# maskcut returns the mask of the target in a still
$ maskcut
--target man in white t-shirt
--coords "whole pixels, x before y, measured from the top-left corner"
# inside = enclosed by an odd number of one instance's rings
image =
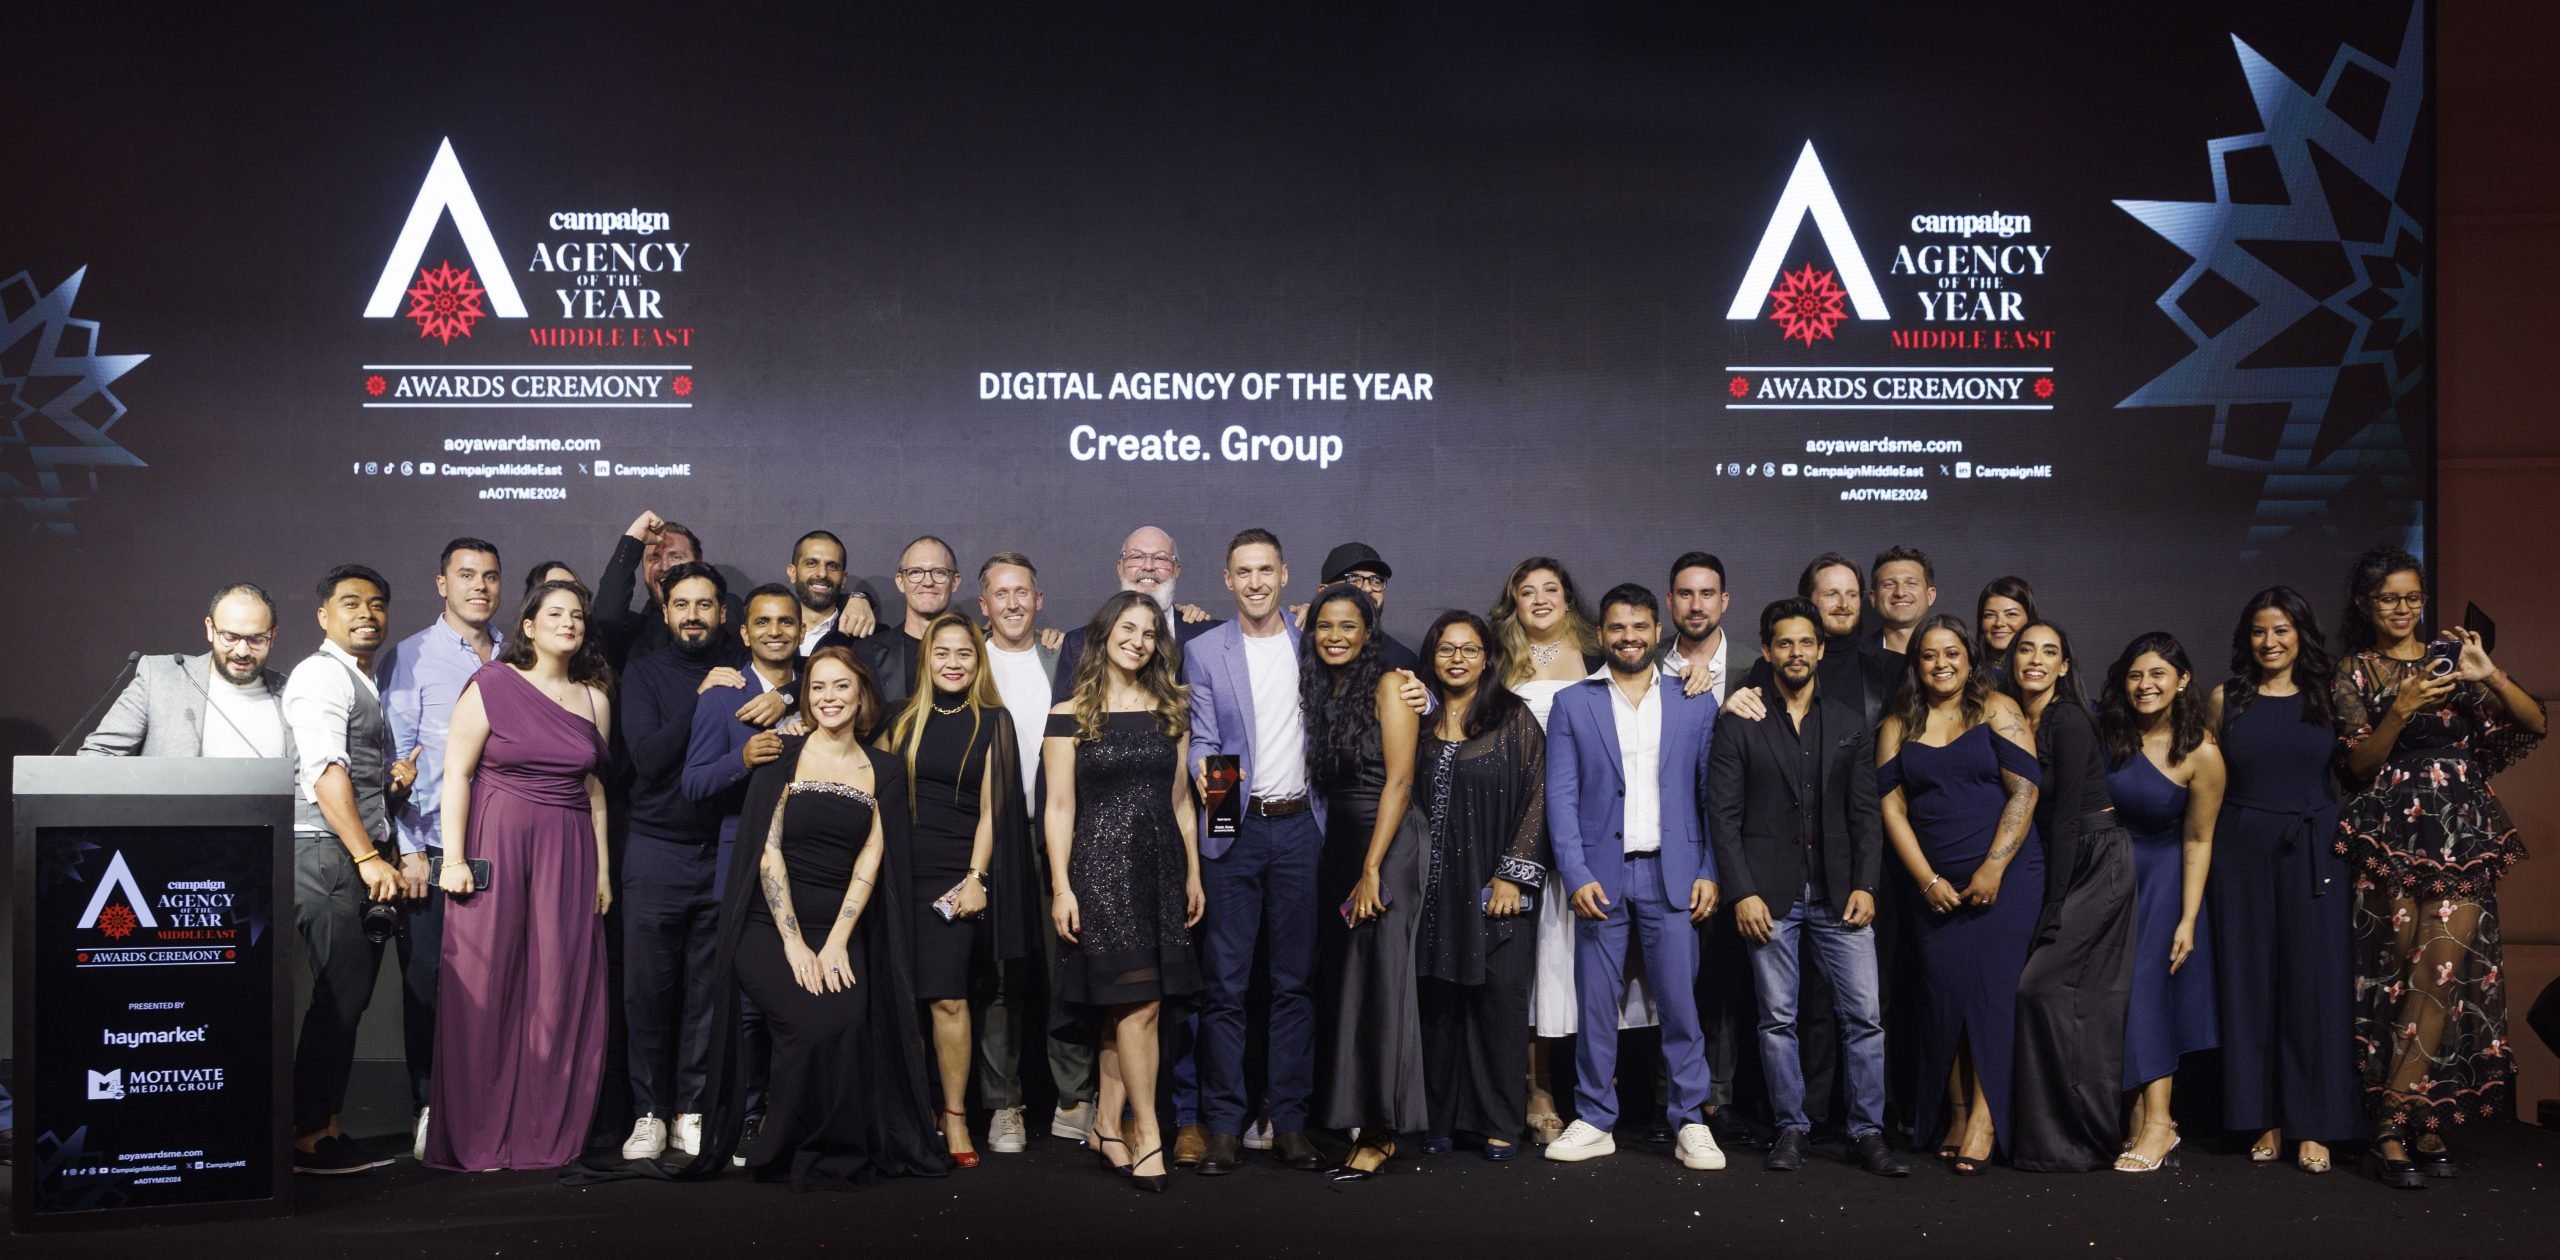
[[[265,666],[277,636],[277,619],[270,596],[254,583],[236,583],[214,593],[204,623],[209,652],[192,656],[173,654],[144,656],[135,661],[135,676],[78,751],[79,755],[293,758],[294,744],[281,707],[285,676]]]
[[[1059,655],[1035,624],[1044,603],[1033,564],[1018,552],[1002,552],[986,560],[978,572],[978,605],[988,629],[988,662],[1008,715],[1014,724],[1033,843],[1032,868],[1047,888],[1046,847],[1038,833],[1043,815],[1040,755]],[[994,1110],[989,1146],[994,1153],[1018,1153],[1027,1146],[1018,1066],[1027,1012],[1020,1004],[1025,977],[1005,974],[1000,962],[997,984],[972,1016],[979,1031],[979,1087],[983,1104]],[[1091,1042],[1063,1039],[1053,1032],[1047,1039],[1047,1061],[1059,1099],[1050,1121],[1050,1135],[1074,1141],[1089,1137],[1096,1093],[1095,1047]],[[1043,963],[1054,974],[1057,941],[1054,932],[1042,931]]]

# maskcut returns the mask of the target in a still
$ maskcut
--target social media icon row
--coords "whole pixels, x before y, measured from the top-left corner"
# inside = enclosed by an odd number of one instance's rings
[[[438,474],[438,467],[433,461],[356,461],[351,463],[351,473],[364,476],[385,475],[416,476],[430,476]]]

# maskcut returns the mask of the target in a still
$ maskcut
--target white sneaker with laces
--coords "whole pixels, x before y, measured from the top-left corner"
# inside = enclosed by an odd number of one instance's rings
[[[1069,1105],[1058,1106],[1053,1111],[1049,1134],[1054,1138],[1080,1142],[1088,1140],[1094,1115],[1093,1104],[1079,1102]]]
[[[1024,1152],[1027,1148],[1027,1134],[1023,1117],[1024,1108],[1016,1107],[996,1109],[990,1125],[988,1148],[993,1153],[1012,1154]]]
[[[1717,1143],[1709,1126],[1702,1123],[1683,1124],[1678,1130],[1675,1150],[1680,1163],[1689,1169],[1703,1171],[1719,1171],[1726,1169],[1727,1159]]]
[[[698,1153],[701,1143],[702,1117],[700,1113],[685,1113],[679,1115],[674,1126],[672,1144],[679,1152],[689,1157]]]
[[[633,1129],[622,1148],[622,1156],[627,1160],[656,1159],[663,1155],[667,1145],[667,1128],[665,1122],[654,1116],[642,1116],[636,1121]]]
[[[416,1122],[412,1153],[414,1158],[422,1163],[425,1157],[430,1108],[421,1107]]]
[[[1242,1136],[1240,1144],[1243,1148],[1260,1151],[1267,1151],[1273,1149],[1275,1136],[1267,1115],[1256,1119]]]
[[[1578,1162],[1614,1154],[1616,1147],[1614,1135],[1577,1118],[1557,1138],[1545,1147],[1545,1159],[1558,1162]]]

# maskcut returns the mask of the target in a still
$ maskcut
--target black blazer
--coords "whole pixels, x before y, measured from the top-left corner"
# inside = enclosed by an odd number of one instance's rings
[[[1809,877],[1807,854],[1799,834],[1800,786],[1783,757],[1789,745],[1776,724],[1789,721],[1782,698],[1773,688],[1762,691],[1770,715],[1756,722],[1727,713],[1719,717],[1710,749],[1708,811],[1724,905],[1754,896],[1762,897],[1773,920],[1793,909]],[[1882,845],[1873,734],[1853,700],[1835,696],[1816,684],[1824,740],[1820,842],[1833,910],[1842,910],[1851,891],[1875,893],[1880,877]]]

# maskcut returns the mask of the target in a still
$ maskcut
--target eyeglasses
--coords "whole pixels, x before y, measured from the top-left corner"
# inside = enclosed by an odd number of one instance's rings
[[[957,576],[957,570],[945,567],[917,567],[897,570],[895,575],[913,584],[927,586],[942,585],[950,582]]]
[[[1152,568],[1170,567],[1178,562],[1178,554],[1164,551],[1144,551],[1131,549],[1122,551],[1118,557],[1121,563],[1140,563]]]
[[[227,632],[216,630],[214,636],[217,643],[225,649],[233,649],[243,647],[266,649],[275,641],[276,636],[274,632],[252,635],[238,635]]]
[[[2376,609],[2406,608],[2414,610],[2421,609],[2425,606],[2428,597],[2423,593],[2407,593],[2405,594],[2377,594],[2370,597],[2370,601]]]
[[[1368,593],[1375,593],[1383,590],[1387,580],[1375,574],[1366,572],[1350,572],[1342,575],[1338,580],[1351,585]]]
[[[1433,655],[1436,660],[1456,660],[1469,661],[1482,660],[1485,651],[1479,644],[1453,645],[1444,643],[1436,647]]]

